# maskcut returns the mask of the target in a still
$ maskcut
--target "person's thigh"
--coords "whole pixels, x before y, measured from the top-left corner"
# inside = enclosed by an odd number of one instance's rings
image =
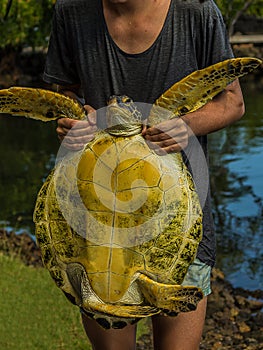
[[[113,329],[105,330],[95,321],[89,318],[84,314],[82,314],[82,320],[84,328],[94,350],[134,350],[136,347],[136,325],[129,325],[121,329]]]
[[[199,345],[201,340],[205,318],[206,313],[207,297],[206,297],[200,301],[195,311],[184,313],[182,313],[175,317],[163,316],[153,316],[152,319],[153,328],[154,346],[154,350],[195,350],[199,349]]]

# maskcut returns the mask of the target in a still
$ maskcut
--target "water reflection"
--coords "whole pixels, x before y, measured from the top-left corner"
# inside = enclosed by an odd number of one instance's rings
[[[229,280],[236,286],[242,286],[249,289],[263,288],[263,189],[262,183],[263,173],[263,103],[260,91],[250,89],[248,85],[243,85],[246,105],[246,114],[241,121],[226,129],[210,136],[211,162],[211,170],[214,211],[218,243],[218,266],[224,270]]]
[[[262,92],[245,85],[243,87],[246,103],[246,115],[241,121],[226,129],[210,136],[210,142],[212,190],[214,211],[218,241],[218,266],[223,269],[227,277],[236,286],[241,286],[251,289],[263,288],[263,219],[263,188],[262,184],[263,168],[263,109]],[[55,132],[55,123],[44,123],[11,116],[0,118],[1,137],[0,146],[0,225],[26,229],[33,233],[32,214],[37,193],[45,177],[54,164],[54,159],[59,146]]]
[[[54,161],[54,156],[59,145],[55,133],[55,124],[51,123],[45,124],[40,122],[19,117],[4,116],[0,116],[0,128],[1,132],[0,145],[0,223],[3,226],[11,226],[17,229],[25,228],[33,232],[32,214],[37,193],[43,180],[53,165]]]

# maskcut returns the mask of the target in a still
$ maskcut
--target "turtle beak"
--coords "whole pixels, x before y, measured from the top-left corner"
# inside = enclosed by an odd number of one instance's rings
[[[114,95],[110,96],[110,97],[108,101],[108,105],[113,104],[124,105],[128,104],[132,102],[132,99],[125,95]]]
[[[115,104],[118,103],[119,99],[119,96],[115,95],[112,95],[108,100],[107,105]]]

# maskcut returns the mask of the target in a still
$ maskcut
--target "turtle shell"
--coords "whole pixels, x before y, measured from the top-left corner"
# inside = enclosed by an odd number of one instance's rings
[[[96,296],[102,305],[119,305],[120,309],[126,305],[143,306],[153,306],[142,293],[136,281],[138,274],[144,274],[152,280],[165,284],[180,285],[183,280],[189,266],[193,260],[202,235],[202,212],[192,178],[185,165],[180,154],[160,156],[150,149],[141,135],[136,135],[129,137],[115,137],[103,131],[96,135],[95,139],[87,145],[84,151],[68,155],[56,168],[43,186],[39,194],[34,215],[36,226],[36,235],[42,251],[44,263],[59,287],[78,305],[82,307],[88,312],[94,311],[91,305],[89,293],[85,293],[85,288],[78,287],[88,282],[88,287]],[[160,312],[162,308],[155,308],[154,314]],[[76,271],[76,266],[81,267],[81,273]],[[136,313],[132,312],[131,318],[136,318]],[[80,275],[85,273],[85,280]]]

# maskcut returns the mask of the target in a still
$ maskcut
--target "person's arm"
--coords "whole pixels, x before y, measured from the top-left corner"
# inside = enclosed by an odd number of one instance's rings
[[[245,111],[243,98],[240,86],[238,80],[236,80],[226,88],[223,92],[218,95],[211,101],[197,111],[188,114],[180,118],[175,118],[161,123],[153,127],[143,129],[143,135],[147,141],[149,141],[153,144],[152,148],[159,147],[166,152],[178,152],[183,148],[187,146],[189,135],[187,128],[187,125],[196,136],[206,135],[221,129],[233,123],[241,118]]]
[[[236,80],[226,88],[223,92],[216,96],[213,100],[208,103],[202,108],[193,113],[183,116],[182,118],[190,128],[196,136],[206,135],[221,129],[233,123],[238,120],[244,115],[245,109],[242,92],[238,80]]]
[[[84,105],[84,103],[83,99],[81,95],[80,89],[80,85],[78,84],[74,84],[76,85],[56,85],[57,92],[65,95],[73,99],[82,105]]]
[[[94,138],[94,134],[97,130],[96,121],[96,116],[95,109],[89,105],[84,105],[80,93],[80,85],[69,85],[65,86],[59,85],[57,87],[57,92],[61,93],[73,99],[82,104],[87,113],[87,121],[80,121],[67,118],[62,118],[58,119],[56,131],[61,142],[63,141],[63,145],[68,148],[72,150],[77,150],[82,149],[85,144],[90,141]],[[69,132],[71,133],[67,136]]]

